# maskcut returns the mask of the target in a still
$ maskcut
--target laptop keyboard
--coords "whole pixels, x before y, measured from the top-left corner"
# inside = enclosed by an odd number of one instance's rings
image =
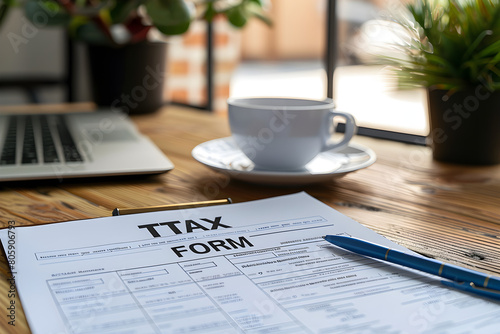
[[[5,136],[0,156],[0,165],[14,165],[18,162],[23,165],[36,164],[45,164],[67,162],[82,162],[83,158],[78,149],[65,121],[64,117],[60,115],[14,115],[9,117],[7,130]]]

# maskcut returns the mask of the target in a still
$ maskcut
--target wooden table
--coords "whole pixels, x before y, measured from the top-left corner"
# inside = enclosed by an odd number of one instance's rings
[[[304,191],[323,202],[401,245],[427,256],[492,274],[500,275],[500,166],[474,167],[448,165],[433,161],[429,148],[409,145],[357,136],[354,141],[374,149],[378,157],[374,165],[335,180],[307,186],[280,187],[260,185],[231,180],[225,175],[215,172],[200,164],[191,157],[191,150],[201,142],[230,135],[227,118],[186,108],[169,106],[155,114],[132,116],[141,131],[149,136],[169,157],[175,165],[175,169],[168,173],[156,176],[85,181],[43,182],[31,182],[0,185],[0,226],[7,227],[9,221],[15,221],[16,226],[31,225],[105,216],[109,216],[115,207],[134,207],[225,198],[230,197],[235,203]],[[16,327],[8,325],[6,316],[9,303],[10,275],[6,260],[2,255],[0,266],[0,333],[30,333],[22,309],[16,308]],[[15,299],[16,305],[20,305],[19,299]]]

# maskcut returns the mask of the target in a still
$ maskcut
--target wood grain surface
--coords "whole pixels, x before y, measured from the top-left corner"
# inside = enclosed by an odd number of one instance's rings
[[[175,169],[166,174],[144,177],[133,177],[12,183],[0,184],[0,227],[7,227],[9,221],[15,221],[16,227],[106,216],[116,207],[136,207],[225,198],[230,197],[236,203],[303,191],[392,240],[412,250],[433,258],[500,276],[500,166],[472,167],[445,164],[433,161],[429,148],[356,136],[354,141],[371,148],[377,153],[377,162],[372,166],[347,175],[342,178],[305,186],[268,186],[232,180],[226,175],[212,171],[192,158],[191,151],[195,146],[206,141],[230,135],[227,119],[210,113],[177,106],[167,106],[155,114],[132,116],[141,132],[149,136],[174,163]],[[30,333],[18,298],[9,297],[11,275],[4,254],[0,260],[0,333]],[[14,299],[16,305],[15,326],[8,325],[7,308]]]

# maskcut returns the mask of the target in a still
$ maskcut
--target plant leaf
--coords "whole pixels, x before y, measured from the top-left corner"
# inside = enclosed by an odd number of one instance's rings
[[[183,0],[148,0],[145,4],[147,12],[156,28],[161,32],[167,35],[176,35],[181,34],[187,31],[191,22],[191,13],[189,8]]]
[[[396,16],[391,18],[393,22],[397,22],[408,34],[407,43],[399,43],[400,55],[406,55],[403,59],[382,57],[382,61],[400,69],[395,72],[402,84],[446,87],[456,89],[481,82],[486,78],[491,87],[499,87],[500,81],[500,0],[415,0],[407,5],[407,16]],[[389,50],[394,54],[398,54],[392,44]]]
[[[236,6],[230,8],[226,11],[226,15],[228,19],[229,22],[234,26],[240,28],[244,26],[246,24],[249,17],[248,13],[245,7],[247,3],[243,2],[242,3]]]

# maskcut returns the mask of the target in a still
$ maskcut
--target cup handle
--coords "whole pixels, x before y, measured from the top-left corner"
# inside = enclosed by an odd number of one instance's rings
[[[330,131],[330,137],[327,142],[323,150],[323,151],[335,149],[339,150],[347,146],[349,142],[356,133],[357,131],[357,126],[354,118],[351,114],[337,111],[332,111],[328,116],[328,123],[332,125],[332,131]],[[332,137],[331,137],[335,131],[333,127],[333,119],[338,116],[342,117],[346,120],[345,127],[344,136],[341,140],[337,142],[333,142]]]

